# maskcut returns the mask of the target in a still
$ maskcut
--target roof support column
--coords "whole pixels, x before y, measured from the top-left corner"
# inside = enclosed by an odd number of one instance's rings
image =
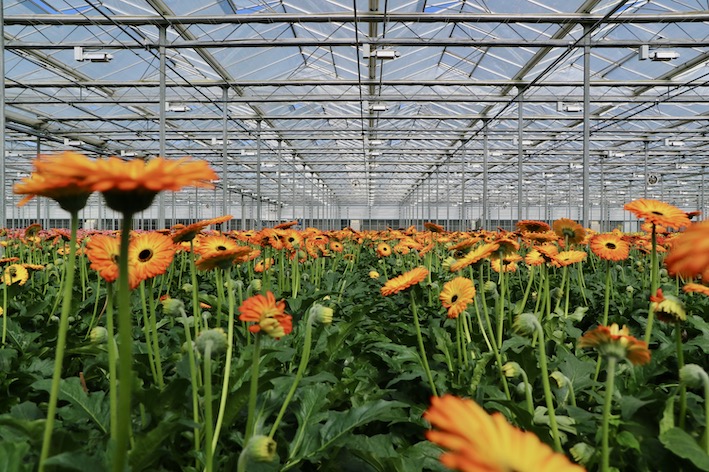
[[[222,216],[229,214],[229,210],[227,206],[228,178],[228,166],[227,162],[228,158],[228,131],[227,127],[228,113],[228,87],[223,87],[222,92],[223,109],[222,122],[222,176],[221,180],[222,186],[222,211],[221,209]],[[228,227],[228,222],[224,226]]]
[[[648,176],[649,178],[648,170],[649,148],[649,142],[647,139],[644,143],[644,187],[643,198],[648,199]],[[632,199],[632,196],[628,197]]]
[[[282,216],[282,206],[281,201],[282,195],[281,191],[282,181],[282,140],[278,140],[277,155],[277,191],[277,211],[276,220],[280,223]]]
[[[582,208],[582,225],[586,228],[590,227],[589,214],[589,210],[591,206],[589,199],[589,187],[590,183],[589,179],[590,169],[589,159],[590,141],[590,48],[590,29],[589,25],[584,25],[584,31],[585,35],[584,39],[583,74],[583,159]]]
[[[261,183],[261,120],[257,120],[257,151],[256,174],[256,224],[255,228],[258,230],[262,229],[262,206]]]
[[[524,88],[519,92],[518,103],[518,126],[517,135],[518,141],[517,145],[518,165],[517,200],[517,220],[520,221],[523,219],[522,214],[523,186],[523,156],[524,152],[523,147],[523,116]]]
[[[166,154],[166,49],[165,45],[166,41],[166,26],[159,26],[159,82],[160,80],[159,92],[159,155],[164,158]],[[166,227],[165,218],[165,199],[164,192],[160,192],[158,195],[157,229],[162,229]]]
[[[450,210],[451,202],[450,189],[451,185],[450,174],[450,160],[446,165],[446,189],[447,193],[446,198],[446,218],[445,229],[450,232]]]
[[[468,146],[464,145],[462,150],[461,161],[461,189],[460,212],[460,231],[465,231],[466,227],[465,214],[466,216],[466,194],[465,190],[466,184],[466,174],[465,174],[467,159],[467,147]]]
[[[41,198],[36,198],[36,222],[41,224]],[[39,156],[41,152],[41,140],[40,136],[36,136],[36,155]],[[95,229],[101,229],[100,225],[101,211],[101,197],[98,200],[99,203],[98,208],[98,227]]]
[[[483,229],[488,229],[489,223],[488,219],[489,211],[488,181],[488,157],[489,153],[488,132],[488,123],[486,120],[483,125],[483,183],[482,206],[481,225]]]
[[[0,81],[0,131],[1,135],[0,144],[0,198],[3,202],[7,202],[6,185],[6,171],[5,167],[6,149],[5,106],[6,102],[5,89],[5,80]],[[4,22],[4,1],[0,0],[0,71],[3,78],[5,77],[5,55]],[[5,205],[0,205],[0,228],[5,228],[7,224],[6,212]]]

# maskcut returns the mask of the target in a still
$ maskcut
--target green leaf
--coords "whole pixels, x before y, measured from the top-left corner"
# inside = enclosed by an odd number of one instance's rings
[[[108,430],[107,425],[109,417],[109,406],[107,401],[105,401],[105,392],[101,391],[95,392],[88,394],[84,391],[78,377],[73,377],[61,380],[59,390],[59,399],[63,401],[68,401],[73,408],[62,408],[61,413],[62,417],[69,418],[84,418],[93,422],[106,434]],[[33,383],[32,387],[37,390],[44,390],[48,392],[51,390],[51,379],[45,379]]]
[[[130,451],[129,462],[134,471],[151,470],[152,465],[161,458],[162,454],[160,453],[159,448],[163,442],[171,436],[179,429],[186,428],[178,421],[179,417],[171,414],[159,422],[158,426],[144,434],[137,435],[134,448]]]
[[[631,432],[627,431],[623,431],[616,436],[616,442],[624,449],[631,449],[640,450],[640,444],[636,438]]]
[[[705,471],[709,471],[709,456],[697,443],[694,438],[680,428],[673,428],[660,435],[660,440],[666,448],[676,455],[682,458],[688,459],[699,469]]]
[[[667,399],[663,413],[662,417],[659,424],[659,431],[661,435],[673,428],[674,428],[675,422],[674,415],[675,395],[672,395]]]
[[[62,470],[91,471],[105,470],[105,462],[103,458],[88,455],[78,451],[71,451],[58,454],[49,458],[46,462],[46,466],[57,466],[62,468]]]
[[[649,404],[654,403],[655,400],[641,400],[635,397],[627,395],[625,395],[620,399],[621,412],[621,416],[626,420],[631,418],[635,413],[639,409],[644,406]]]
[[[322,428],[321,433],[322,443],[318,450],[324,450],[333,445],[346,434],[356,428],[374,421],[380,421],[395,422],[402,421],[406,417],[400,408],[407,406],[405,403],[395,401],[377,400],[379,401],[370,402],[343,412],[331,412],[328,416],[328,420]]]
[[[31,470],[31,466],[23,461],[24,458],[30,450],[30,445],[25,442],[0,442],[0,472],[22,472]]]

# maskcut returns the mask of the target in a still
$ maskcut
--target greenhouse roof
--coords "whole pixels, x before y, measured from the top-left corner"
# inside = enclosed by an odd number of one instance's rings
[[[706,1],[636,0],[455,1],[399,0],[185,1],[147,0],[6,0],[4,14],[6,181],[28,174],[35,153],[75,149],[91,155],[194,157],[211,161],[222,177],[219,186],[279,204],[298,192],[308,199],[346,205],[408,205],[425,200],[464,202],[485,198],[514,205],[572,203],[588,208],[605,192],[621,204],[632,196],[658,197],[685,208],[703,184],[709,153],[709,85],[709,14]]]

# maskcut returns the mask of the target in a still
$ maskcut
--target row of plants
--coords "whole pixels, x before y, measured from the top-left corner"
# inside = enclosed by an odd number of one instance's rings
[[[294,229],[295,221],[256,231],[216,231],[230,216],[154,232],[131,231],[130,222],[161,191],[208,183],[217,176],[202,161],[121,161],[115,158],[96,160],[70,153],[37,159],[34,173],[15,188],[18,193],[55,199],[72,216],[72,231],[43,230],[37,224],[20,231],[4,230],[2,326],[0,353],[0,470],[43,470],[436,471],[449,470],[709,470],[706,355],[709,351],[707,313],[709,270],[708,224],[689,222],[693,216],[662,202],[640,199],[625,206],[645,222],[643,233],[593,233],[572,220],[518,222],[516,231],[445,232],[439,225],[386,231]],[[122,232],[79,232],[78,214],[92,191],[101,191],[110,207],[125,214]]]

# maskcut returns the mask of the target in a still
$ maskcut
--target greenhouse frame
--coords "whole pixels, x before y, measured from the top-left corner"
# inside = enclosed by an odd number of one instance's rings
[[[687,210],[705,210],[705,178],[709,150],[707,97],[709,12],[704,1],[626,0],[484,2],[475,0],[265,1],[61,0],[4,0],[2,47],[5,82],[1,92],[5,137],[0,148],[4,206],[0,221],[19,228],[39,219],[46,227],[68,226],[68,216],[55,206],[41,200],[17,209],[11,187],[29,173],[35,155],[71,150],[91,156],[119,155],[125,159],[190,156],[209,161],[220,176],[213,190],[191,190],[163,196],[155,207],[137,216],[137,228],[161,228],[225,214],[234,215],[230,229],[260,228],[291,218],[322,229],[406,227],[432,220],[448,229],[511,228],[517,220],[571,218],[598,230],[638,228],[622,204],[636,198],[657,198]],[[85,228],[116,228],[117,216],[94,195],[81,216]]]

